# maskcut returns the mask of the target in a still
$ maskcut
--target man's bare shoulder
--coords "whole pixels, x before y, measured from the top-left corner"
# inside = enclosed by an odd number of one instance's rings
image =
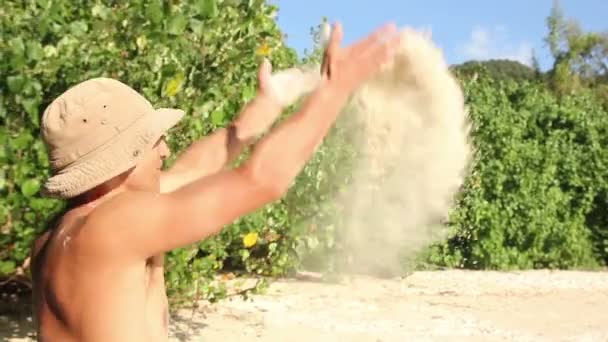
[[[37,237],[32,246],[31,253],[32,260],[33,258],[44,252],[48,245],[52,243],[53,237],[57,232],[61,230],[64,225],[64,221],[69,218],[73,216],[73,207],[68,207],[57,213],[52,217],[50,219],[46,224],[45,230]]]
[[[105,201],[95,208],[91,213],[88,221],[95,226],[99,223],[109,224],[110,223],[115,226],[131,227],[131,223],[139,223],[148,221],[148,218],[153,218],[166,212],[170,203],[169,196],[157,192],[139,191],[125,191]]]
[[[46,257],[48,251],[57,243],[59,238],[63,238],[64,241],[58,241],[64,243],[70,241],[65,241],[73,236],[74,231],[78,230],[77,226],[79,222],[78,217],[78,213],[72,208],[63,211],[55,215],[48,223],[46,228],[34,242],[32,246],[30,255],[34,271],[41,267]]]
[[[146,230],[152,229],[157,225],[162,225],[169,210],[167,196],[155,192],[135,191],[125,191],[105,201],[95,208],[88,216],[82,227],[83,233],[82,238],[93,243],[120,251],[129,246],[134,247],[132,243],[137,243],[139,239]]]

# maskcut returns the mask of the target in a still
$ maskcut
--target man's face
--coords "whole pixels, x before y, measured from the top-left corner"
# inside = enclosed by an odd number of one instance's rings
[[[155,144],[152,149],[148,150],[142,159],[133,171],[130,177],[131,178],[130,183],[137,188],[148,190],[160,191],[160,176],[163,165],[163,159],[170,157],[170,150],[163,135]]]

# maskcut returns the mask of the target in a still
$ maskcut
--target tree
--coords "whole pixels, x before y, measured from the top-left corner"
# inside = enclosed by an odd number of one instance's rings
[[[323,17],[320,24],[310,28],[310,33],[312,40],[312,46],[310,50],[306,49],[304,51],[304,55],[302,59],[302,64],[319,64],[322,62],[323,52],[323,48],[321,39],[322,30],[322,26],[329,23],[327,17]]]
[[[608,32],[584,32],[576,20],[565,18],[562,11],[558,0],[554,0],[551,12],[546,21],[549,32],[544,40],[547,44],[554,59],[554,63],[549,75],[549,83],[552,89],[563,95],[584,87],[597,88],[598,94],[608,97],[606,85],[608,84]]]

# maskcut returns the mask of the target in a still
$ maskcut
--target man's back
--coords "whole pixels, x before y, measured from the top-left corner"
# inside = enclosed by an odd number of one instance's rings
[[[167,337],[167,302],[164,285],[162,256],[145,260],[128,260],[113,257],[113,247],[95,240],[99,230],[104,230],[111,235],[113,227],[101,227],[93,225],[88,219],[91,210],[86,208],[69,210],[51,229],[37,240],[33,253],[32,272],[34,284],[34,300],[40,341],[164,341]]]

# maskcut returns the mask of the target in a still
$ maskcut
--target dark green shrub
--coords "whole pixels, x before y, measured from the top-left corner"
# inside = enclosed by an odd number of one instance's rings
[[[464,84],[474,126],[473,138],[478,151],[476,164],[459,198],[459,202],[450,217],[450,224],[454,229],[454,234],[446,243],[435,246],[430,260],[443,265],[481,269],[534,268],[567,268],[591,266],[608,262],[607,190],[608,184],[608,135],[608,115],[590,93],[583,93],[558,99],[542,84],[508,81],[497,81],[483,75],[476,80],[465,78]]]
[[[255,93],[257,70],[263,56],[268,56],[276,70],[296,64],[296,53],[282,44],[283,37],[273,17],[276,8],[261,1],[231,1],[217,2],[213,0],[169,2],[155,0],[123,1],[43,1],[6,1],[0,14],[0,80],[0,228],[0,277],[4,278],[25,271],[19,268],[26,260],[32,240],[44,229],[46,221],[63,207],[63,202],[39,197],[38,190],[48,173],[48,160],[38,135],[40,114],[51,100],[72,85],[91,77],[106,76],[117,78],[140,91],[156,106],[174,106],[186,110],[188,115],[169,137],[170,146],[177,152],[195,139],[228,122]],[[213,297],[216,291],[207,281],[221,268],[233,266],[257,273],[280,273],[290,268],[295,245],[284,203],[279,202],[233,224],[218,236],[186,249],[170,252],[167,262],[167,277],[170,294],[190,294],[195,280],[204,280],[200,293]],[[243,246],[243,235],[256,232],[260,238],[250,249]]]

